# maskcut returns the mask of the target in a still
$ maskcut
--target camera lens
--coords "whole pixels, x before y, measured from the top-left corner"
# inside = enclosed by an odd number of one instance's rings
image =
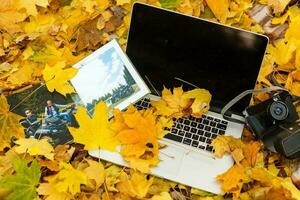
[[[288,115],[288,109],[285,103],[284,103],[280,101],[276,101],[274,102],[270,105],[270,109],[269,110],[270,114],[275,120],[279,120],[281,121],[286,119]]]

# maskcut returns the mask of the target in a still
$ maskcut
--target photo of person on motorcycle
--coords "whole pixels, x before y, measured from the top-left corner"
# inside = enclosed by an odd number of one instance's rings
[[[70,124],[68,125],[72,125],[72,120],[70,115],[70,111],[66,112],[60,112],[59,109],[62,108],[67,109],[72,107],[68,105],[62,105],[53,103],[51,100],[47,100],[47,106],[45,108],[45,115],[46,119],[52,117],[57,117],[61,119],[65,120]]]

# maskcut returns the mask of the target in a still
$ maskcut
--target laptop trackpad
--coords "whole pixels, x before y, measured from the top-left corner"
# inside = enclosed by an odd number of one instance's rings
[[[159,158],[161,160],[157,167],[156,167],[151,170],[152,172],[153,173],[159,176],[166,177],[177,175],[181,167],[183,158],[184,158],[185,153],[182,150],[182,149],[175,146],[168,146],[160,150]]]

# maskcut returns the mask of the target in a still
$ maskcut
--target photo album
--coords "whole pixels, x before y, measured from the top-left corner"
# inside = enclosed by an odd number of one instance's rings
[[[78,69],[77,74],[69,81],[76,92],[68,95],[64,96],[56,92],[49,92],[45,84],[41,84],[35,85],[23,91],[8,97],[8,102],[15,113],[25,117],[19,121],[24,128],[26,137],[33,137],[38,139],[47,138],[54,145],[62,144],[72,142],[72,137],[67,127],[79,127],[74,115],[78,106],[83,106],[92,118],[94,109],[98,102],[103,101],[109,108],[111,117],[113,108],[122,110],[126,109],[130,104],[134,103],[146,95],[150,93],[150,91],[136,70],[127,56],[122,50],[116,40],[112,40],[73,66]]]

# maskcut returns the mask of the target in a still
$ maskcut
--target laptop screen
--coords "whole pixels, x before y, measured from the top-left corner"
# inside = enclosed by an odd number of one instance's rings
[[[156,91],[161,92],[164,86],[170,88],[181,86],[186,90],[194,89],[195,87],[204,88],[210,91],[212,95],[211,107],[216,111],[221,108],[234,97],[245,90],[254,88],[268,41],[267,37],[222,25],[191,17],[142,4],[136,3],[133,8],[126,52],[136,68],[154,95]],[[239,112],[243,111],[249,104],[251,96],[249,95],[233,107],[232,111]]]

